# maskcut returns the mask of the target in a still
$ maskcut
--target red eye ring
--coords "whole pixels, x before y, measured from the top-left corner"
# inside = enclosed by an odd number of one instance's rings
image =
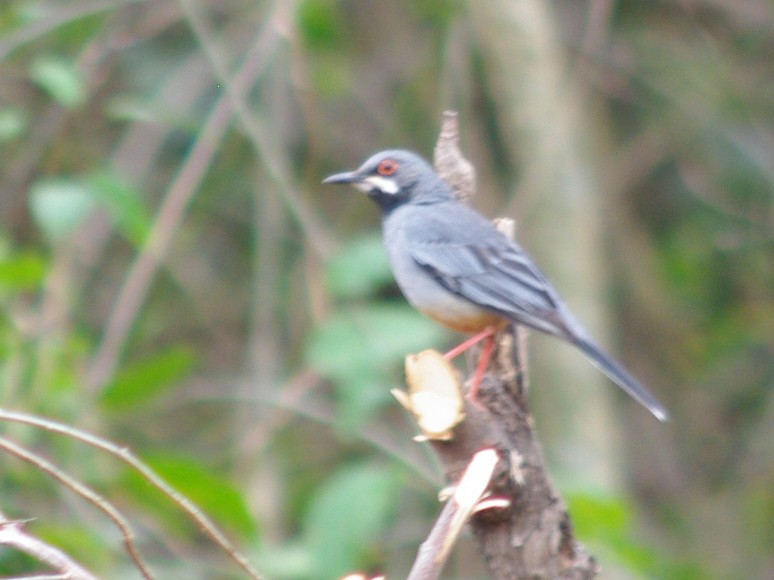
[[[382,176],[390,176],[394,174],[398,169],[399,165],[396,161],[389,159],[385,159],[378,164],[377,169],[378,174]]]

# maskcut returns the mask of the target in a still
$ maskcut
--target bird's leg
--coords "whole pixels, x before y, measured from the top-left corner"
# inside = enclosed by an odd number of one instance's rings
[[[494,331],[485,337],[485,343],[474,374],[471,387],[466,396],[468,400],[475,404],[478,404],[477,397],[482,380],[491,360],[495,345],[495,336]]]
[[[489,326],[482,331],[468,339],[446,353],[443,357],[448,360],[455,358],[479,342],[485,340],[482,352],[476,367],[472,382],[471,387],[466,396],[467,399],[477,405],[477,395],[484,375],[490,362],[495,345],[495,336],[498,328],[494,326]]]
[[[446,360],[452,360],[479,342],[489,337],[494,337],[497,329],[493,326],[488,326],[482,331],[461,343],[443,355]]]

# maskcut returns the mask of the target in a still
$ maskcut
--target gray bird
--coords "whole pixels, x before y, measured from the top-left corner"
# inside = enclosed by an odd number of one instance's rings
[[[381,207],[383,219],[383,237],[395,278],[406,299],[423,314],[456,331],[486,335],[488,329],[500,328],[509,322],[521,324],[564,340],[577,347],[611,379],[662,422],[668,420],[668,413],[662,404],[626,370],[596,345],[568,309],[546,277],[522,248],[499,232],[490,221],[469,207],[457,201],[452,192],[426,161],[416,154],[401,149],[376,153],[354,171],[336,174],[325,179],[323,183],[349,183],[364,192]]]

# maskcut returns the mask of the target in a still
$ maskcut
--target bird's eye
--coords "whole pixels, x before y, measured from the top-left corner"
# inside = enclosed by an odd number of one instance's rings
[[[398,168],[399,164],[393,160],[387,159],[380,162],[377,167],[377,171],[379,175],[384,176],[390,176],[394,174]]]

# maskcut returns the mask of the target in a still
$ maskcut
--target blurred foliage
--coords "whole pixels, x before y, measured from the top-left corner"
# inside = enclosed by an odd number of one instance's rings
[[[387,389],[400,383],[404,354],[446,344],[452,338],[412,310],[392,286],[374,207],[363,197],[319,185],[324,175],[353,167],[376,149],[399,145],[430,155],[444,107],[461,111],[462,147],[476,164],[482,191],[477,204],[494,212],[520,199],[521,153],[503,129],[502,79],[521,77],[519,61],[509,70],[495,70],[482,47],[490,38],[473,24],[477,2],[430,0],[374,3],[322,0],[172,2],[57,0],[8,0],[0,5],[0,406],[64,421],[129,446],[205,510],[270,578],[332,578],[354,568],[404,576],[438,509],[434,497],[440,478]],[[566,490],[575,528],[607,569],[642,578],[762,578],[774,576],[774,171],[774,66],[774,9],[765,1],[628,2],[535,0],[550,15],[566,61],[565,78],[581,87],[594,132],[586,141],[599,174],[608,252],[595,267],[615,274],[615,302],[608,305],[628,363],[658,388],[676,417],[668,428],[623,420],[628,436],[600,422],[628,459],[616,468],[629,490],[617,496],[586,489]],[[232,564],[171,504],[116,461],[57,436],[3,423],[3,434],[44,455],[118,505],[133,524],[141,550],[159,577],[240,577]],[[0,511],[13,518],[33,518],[29,532],[61,547],[103,578],[134,577],[114,527],[93,509],[16,458],[1,456]],[[41,564],[7,549],[0,551],[0,575],[33,574]],[[445,573],[448,578],[476,578],[482,570],[463,545]],[[573,448],[537,416],[541,434],[551,448]],[[520,225],[520,237],[543,236],[561,244],[558,232],[536,232]]]
[[[699,561],[677,560],[676,556],[659,553],[636,538],[633,528],[633,516],[631,503],[620,497],[608,497],[592,491],[569,493],[566,497],[572,515],[576,533],[588,543],[589,548],[603,561],[614,570],[619,568],[638,571],[644,576],[654,578],[671,578],[685,580],[711,577],[710,571],[702,568]]]
[[[303,534],[311,552],[312,566],[308,575],[329,578],[337,578],[359,567],[380,566],[379,549],[386,529],[390,526],[395,513],[401,482],[396,473],[378,465],[364,463],[342,466],[326,481],[319,487],[315,498],[303,522]]]
[[[81,184],[71,180],[58,180],[50,179],[34,183],[30,189],[30,213],[36,224],[50,239],[52,243],[56,243],[76,229],[90,212],[93,208],[93,198],[88,190]]]
[[[339,426],[348,429],[358,427],[372,418],[373,411],[392,399],[389,389],[392,383],[384,377],[396,376],[396,372],[388,373],[389,369],[398,367],[395,363],[402,361],[406,353],[418,351],[428,344],[436,344],[444,338],[436,326],[419,316],[407,305],[386,303],[359,307],[353,306],[321,324],[310,336],[306,358],[308,365],[334,381],[339,399]]]
[[[207,468],[196,458],[175,456],[171,451],[157,457],[145,457],[147,463],[172,486],[191,500],[199,507],[218,521],[226,531],[250,539],[254,536],[256,523],[250,516],[243,496],[233,485]],[[198,531],[192,523],[188,527],[182,526],[177,508],[170,504],[169,499],[150,487],[144,479],[134,472],[127,472],[119,484],[140,505],[148,505],[158,517],[166,523],[167,532],[172,536],[186,538],[190,541],[195,541]]]
[[[161,351],[152,353],[142,360],[134,363],[128,364],[118,372],[114,380],[104,390],[101,397],[101,401],[107,410],[126,412],[133,406],[147,405],[165,389],[173,386],[190,375],[196,359],[195,351],[182,345],[177,345]]]
[[[86,98],[85,85],[74,63],[48,56],[41,56],[32,62],[30,68],[31,79],[43,89],[58,103],[66,108],[73,109],[83,104]]]

